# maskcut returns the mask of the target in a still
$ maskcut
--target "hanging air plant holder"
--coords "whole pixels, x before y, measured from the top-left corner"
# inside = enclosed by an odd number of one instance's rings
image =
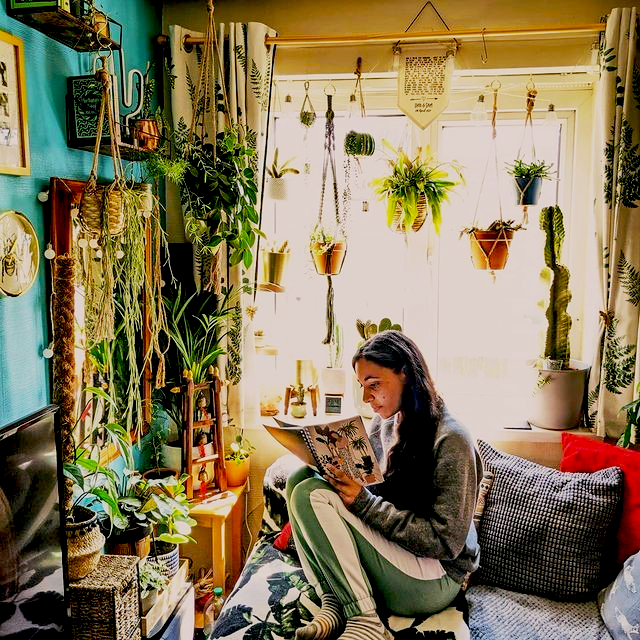
[[[95,236],[100,236],[105,233],[115,237],[123,232],[125,223],[123,194],[125,187],[125,182],[123,176],[123,169],[118,146],[115,117],[113,113],[111,97],[111,76],[106,66],[107,58],[102,55],[99,59],[102,66],[96,72],[96,76],[102,87],[102,91],[93,158],[93,164],[82,195],[78,215],[80,223],[86,232]],[[114,181],[108,185],[97,185],[97,171],[105,112],[109,128],[111,153],[114,169]]]
[[[302,125],[308,128],[314,124],[316,119],[316,114],[310,99],[309,96],[309,81],[305,81],[304,85],[305,91],[305,96],[300,111],[299,118]]]
[[[503,220],[499,183],[499,178],[496,136],[497,98],[500,85],[499,81],[494,81],[491,86],[493,90],[492,135],[491,148],[488,156],[480,188],[473,221],[471,227],[461,231],[469,235],[471,260],[475,269],[490,271],[493,275],[496,270],[504,270],[508,260],[511,242],[515,231],[522,228],[522,225],[516,225],[513,220]],[[498,197],[499,217],[486,227],[481,229],[476,224],[479,202],[491,159],[495,165],[495,169]]]
[[[335,322],[333,311],[334,294],[332,276],[340,274],[347,250],[347,244],[343,218],[340,214],[336,167],[335,162],[335,146],[334,113],[332,107],[333,93],[328,93],[326,88],[327,101],[323,169],[319,211],[317,222],[311,234],[309,248],[317,273],[327,277],[328,286],[327,297],[327,334],[322,344],[330,344],[333,335]],[[329,229],[323,222],[324,198],[329,166],[331,170],[333,198],[335,213],[335,223]]]
[[[346,156],[370,156],[374,154],[375,150],[375,141],[372,135],[368,133],[361,133],[351,130],[345,135],[344,148]],[[366,113],[362,88],[361,71],[362,58],[358,57],[355,73],[356,79],[354,90],[350,97],[350,111],[352,111],[357,100],[359,103],[360,116],[363,120],[366,116]]]

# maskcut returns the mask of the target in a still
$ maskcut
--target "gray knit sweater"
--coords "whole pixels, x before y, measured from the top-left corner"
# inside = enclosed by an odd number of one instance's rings
[[[433,456],[433,480],[426,479],[425,486],[432,486],[434,491],[426,491],[417,486],[406,486],[406,492],[396,500],[384,492],[384,484],[362,489],[350,509],[368,525],[384,534],[387,538],[418,556],[438,559],[447,573],[458,582],[462,582],[466,573],[478,569],[479,549],[476,532],[472,519],[477,497],[478,486],[482,477],[482,464],[470,433],[445,410],[435,433]],[[377,457],[384,469],[388,452],[396,438],[393,418],[383,421],[376,414],[370,426],[370,438]],[[404,509],[395,508],[400,501]],[[380,492],[385,498],[375,494]]]

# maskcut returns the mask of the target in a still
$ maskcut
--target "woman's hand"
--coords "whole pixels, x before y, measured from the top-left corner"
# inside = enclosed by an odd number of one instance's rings
[[[325,476],[325,478],[337,492],[344,504],[348,507],[352,505],[363,487],[357,482],[348,476],[341,469],[329,464],[326,468],[328,472]]]

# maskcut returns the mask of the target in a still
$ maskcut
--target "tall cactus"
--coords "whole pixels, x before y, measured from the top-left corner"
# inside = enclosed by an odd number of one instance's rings
[[[569,335],[572,321],[566,309],[572,297],[569,288],[569,269],[560,263],[562,246],[565,235],[563,223],[563,214],[558,206],[543,208],[540,214],[540,228],[546,235],[544,254],[546,267],[541,271],[541,279],[549,285],[549,300],[546,312],[548,324],[545,343],[544,357],[550,359],[561,360],[563,369],[569,368],[570,352]]]

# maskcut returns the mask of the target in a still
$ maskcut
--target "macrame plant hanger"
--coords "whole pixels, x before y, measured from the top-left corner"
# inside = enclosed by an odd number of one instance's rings
[[[226,125],[230,125],[230,117],[229,104],[219,52],[214,13],[214,5],[213,0],[207,0],[208,20],[200,64],[200,72],[192,104],[192,115],[188,135],[186,151],[186,159],[188,159],[191,145],[193,141],[194,135],[199,135],[202,141],[208,135],[207,124],[211,132],[214,163],[216,158],[217,112],[217,100],[215,88],[216,61],[218,65],[217,71],[220,78],[220,86],[224,104]],[[201,247],[194,246],[194,270],[199,270],[200,275],[196,278],[196,282],[201,281],[206,268],[205,290],[213,290],[216,294],[220,294],[221,272],[220,244],[218,249],[209,256],[205,255]],[[211,115],[207,122],[207,113]]]
[[[493,103],[491,125],[491,141],[490,150],[486,162],[475,208],[473,221],[470,234],[471,242],[476,245],[485,262],[484,268],[490,272],[495,282],[495,274],[494,269],[491,264],[491,257],[503,241],[505,243],[508,256],[509,244],[506,233],[503,227],[503,215],[500,190],[499,185],[499,175],[497,147],[496,139],[497,135],[496,127],[498,94],[501,84],[499,80],[494,80],[490,86],[493,92]],[[493,155],[493,162],[495,169],[497,195],[498,193],[499,218],[500,226],[499,233],[493,241],[486,241],[480,242],[475,232],[478,212],[480,200],[491,159]]]
[[[324,274],[327,278],[328,286],[326,304],[326,335],[321,343],[329,345],[333,338],[335,328],[334,305],[334,293],[332,277],[340,272],[346,248],[344,221],[340,214],[336,166],[335,161],[335,147],[334,112],[332,108],[333,93],[329,93],[325,87],[327,102],[322,180],[318,218],[313,234],[314,239],[319,237],[324,240],[324,262],[326,266]],[[327,173],[330,166],[333,185],[333,197],[335,213],[336,230],[331,238],[327,238],[322,222]],[[317,267],[319,262],[314,258]]]
[[[534,137],[532,115],[537,94],[537,90],[531,77],[526,86],[527,93],[526,98],[526,110],[522,137],[516,158],[518,160],[524,160],[522,149],[524,144],[527,132],[528,125],[531,139],[531,159],[533,163],[537,161]],[[518,193],[518,204],[523,202],[525,193],[531,186],[534,179],[530,178],[528,182],[523,186],[515,182]],[[522,225],[528,225],[528,205],[523,203],[523,216]]]

